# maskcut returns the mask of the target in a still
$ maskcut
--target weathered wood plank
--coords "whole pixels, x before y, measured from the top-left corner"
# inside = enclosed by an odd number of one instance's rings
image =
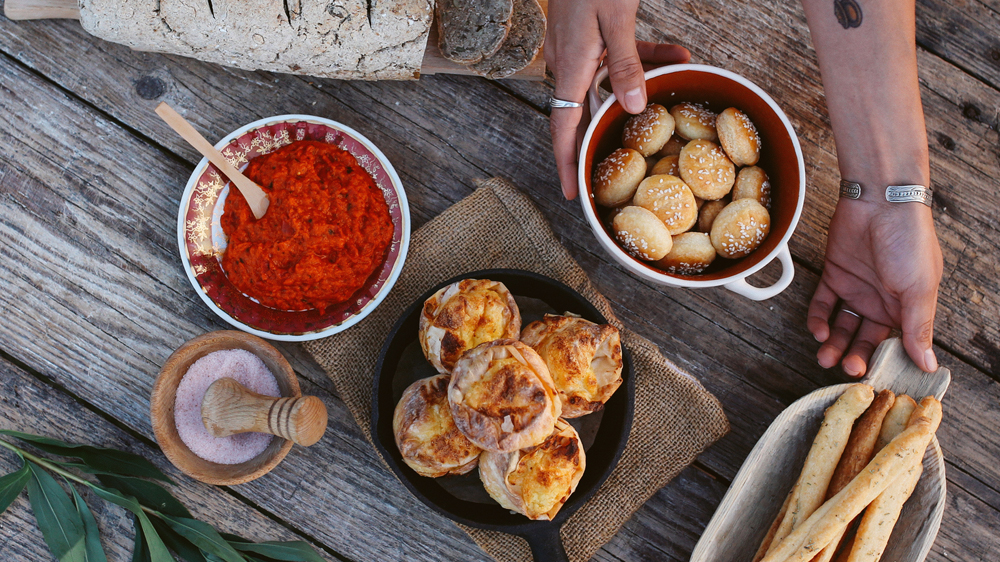
[[[264,113],[312,111],[337,118],[369,135],[398,165],[416,208],[417,225],[466,193],[469,178],[500,172],[558,208],[561,222],[580,215],[574,203],[559,202],[549,150],[547,126],[542,115],[495,110],[498,106],[516,107],[482,80],[465,78],[428,79],[419,83],[375,84],[315,80],[312,87],[293,77],[227,70],[220,74],[216,66],[140,53],[89,38],[77,25],[65,22],[12,23],[0,28],[11,52],[33,67],[191,161],[197,156],[148,110],[156,102],[141,100],[132,84],[161,79],[165,99],[188,111],[199,127],[215,138]],[[962,83],[962,94],[947,99],[924,91],[931,141],[943,134],[959,139],[978,138],[975,147],[958,144],[953,152],[932,143],[934,177],[939,186],[938,224],[946,260],[946,282],[942,289],[939,341],[989,371],[1000,362],[1000,331],[988,320],[1000,307],[1000,285],[993,273],[1000,263],[979,231],[1000,221],[1000,205],[990,193],[991,176],[1000,175],[1000,150],[987,116],[989,107],[1000,107],[1000,95],[933,56],[921,52],[921,67],[932,85]],[[757,8],[725,8],[709,3],[696,14],[679,13],[675,6],[651,6],[641,9],[640,37],[691,44],[697,60],[736,69],[779,97],[801,135],[812,183],[801,225],[792,241],[793,254],[818,268],[822,265],[826,226],[834,209],[837,178],[835,152],[823,108],[822,92],[799,6],[785,3]],[[760,58],[725,31],[728,14],[740,9],[748,35],[763,43],[770,36],[783,43],[765,50],[770,55]],[[86,69],[63,62],[78,55],[76,45],[86,42],[96,59]],[[548,85],[537,91],[521,82],[516,93],[522,97],[546,98]],[[25,25],[37,26],[46,46],[43,51],[33,47]],[[572,238],[589,236],[585,226],[572,219]],[[481,125],[477,142],[472,141],[469,123]],[[787,58],[774,53],[798,51],[808,56]],[[657,28],[685,34],[675,38],[664,36]],[[973,260],[967,259],[970,250],[985,247]],[[431,144],[418,153],[419,138]],[[456,119],[455,107],[464,106],[461,119]],[[685,26],[665,25],[680,18]]]
[[[172,466],[161,453],[114,426],[66,394],[42,382],[5,360],[0,360],[0,427],[60,438],[64,440],[115,448],[142,455],[163,470],[177,485],[165,485],[198,518],[225,532],[230,532],[255,540],[308,540],[240,501],[222,489],[196,482],[185,476]],[[26,495],[22,494],[10,509],[0,517],[0,544],[5,560],[50,560],[51,556],[39,532]],[[80,486],[81,494],[94,512],[102,531],[102,540],[110,560],[127,560],[131,558],[133,530],[130,516],[125,510],[107,503]],[[20,463],[10,451],[3,449],[0,453],[0,473],[5,474],[19,467]],[[2,437],[16,443],[12,438]]]
[[[0,229],[3,277],[10,288],[0,303],[9,318],[0,345],[151,439],[147,407],[148,395],[156,372],[170,350],[202,331],[224,327],[197,303],[172,291],[187,284],[171,244],[152,245],[159,229],[170,231],[173,211],[157,218],[141,214],[171,201],[161,193],[148,193],[143,177],[184,178],[188,171],[172,160],[156,159],[157,151],[79,104],[69,107],[50,88],[0,61],[2,79],[14,78],[35,107],[59,108],[63,131],[50,133],[23,123],[10,123],[29,134],[37,145],[4,141],[3,220]],[[293,451],[274,473],[253,483],[235,488],[259,505],[289,519],[291,523],[353,558],[398,558],[405,549],[416,559],[436,559],[441,556],[473,560],[484,556],[460,530],[432,514],[403,492],[363,442],[352,418],[340,402],[317,387],[316,391],[331,411],[330,429],[321,445]],[[58,139],[74,142],[94,126],[104,127],[105,141],[135,154],[136,167],[123,170],[124,177],[116,176],[111,163],[76,163],[91,174],[84,178],[59,176],[66,155],[79,149]],[[73,198],[101,197],[99,190],[87,190],[100,174],[109,185],[117,185],[119,207],[113,215],[104,213],[102,201],[74,203]],[[56,187],[56,191],[11,166],[7,158],[15,158]],[[319,502],[314,510],[303,511],[291,499],[306,491]],[[156,222],[149,236],[128,236],[134,221]],[[397,529],[363,542],[356,540],[372,528]],[[35,150],[46,150],[59,164],[49,169]],[[142,271],[120,256],[146,260]],[[15,100],[0,94],[4,108],[14,108]],[[329,472],[326,478],[315,478],[317,467]],[[384,497],[400,499],[389,504],[371,500]]]
[[[1000,12],[995,5],[991,7],[979,0],[918,0],[916,4],[917,32],[917,43],[935,53],[993,87],[1000,89],[1000,43],[996,33],[1000,26]]]
[[[654,338],[670,355],[681,355],[686,365],[696,370],[713,391],[724,399],[729,416],[734,419],[734,432],[705,456],[713,469],[729,467],[733,472],[759,433],[787,401],[808,390],[803,387],[837,379],[835,374],[819,372],[811,356],[816,346],[801,333],[789,342],[776,341],[773,333],[801,332],[801,303],[808,297],[809,282],[795,295],[792,307],[788,301],[773,301],[774,312],[719,291],[691,292],[642,288],[606,260],[579,219],[576,203],[562,203],[556,198],[546,141],[547,131],[544,119],[505,118],[503,114],[516,113],[518,105],[475,80],[444,78],[418,91],[395,85],[359,85],[329,82],[316,84],[333,95],[290,82],[281,92],[273,93],[283,111],[302,111],[313,95],[324,112],[350,106],[354,112],[346,115],[360,124],[386,123],[376,142],[402,154],[401,163],[414,172],[416,204],[436,196],[428,208],[435,213],[469,191],[469,178],[501,171],[525,188],[539,191],[536,197],[564,241],[574,243],[570,250],[600,279],[599,283],[627,319],[643,331],[666,328]],[[244,101],[212,97],[211,67],[187,69],[168,60],[170,73],[184,73],[185,82],[171,83],[172,88],[186,88],[197,106],[212,110],[238,103],[257,116],[269,111],[272,92],[266,81],[254,84],[255,77],[229,76],[217,82],[247,84]],[[127,107],[97,105],[146,135],[133,100]],[[71,88],[86,97],[99,88],[103,95],[115,90],[108,75],[97,75]],[[437,177],[433,168],[425,174],[420,158],[423,154],[442,163],[441,169],[455,170],[446,177]],[[452,124],[454,107],[464,107],[470,97],[478,109],[459,123]],[[45,183],[61,181],[57,167],[31,166],[31,173],[47,174]],[[776,328],[761,329],[740,318],[770,318],[777,314]],[[173,268],[173,249],[168,245],[163,263]],[[487,142],[476,146],[482,124],[486,123]],[[37,154],[18,155],[18,162],[36,162]],[[250,119],[234,114],[232,129]],[[177,147],[170,146],[192,163],[194,156]],[[763,403],[766,414],[744,411]],[[43,70],[47,76],[65,77],[55,71]],[[178,293],[188,291],[182,278]],[[444,93],[441,103],[429,99]],[[662,302],[651,311],[648,302]],[[49,360],[39,352],[32,359]],[[205,310],[206,326],[213,322]],[[143,54],[140,58],[166,59]],[[219,126],[218,136],[229,131]],[[720,458],[709,457],[718,449]],[[131,92],[128,84],[120,92]],[[761,361],[756,353],[767,353]]]

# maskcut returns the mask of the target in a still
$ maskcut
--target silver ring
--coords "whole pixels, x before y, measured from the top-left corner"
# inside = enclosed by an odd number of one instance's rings
[[[856,317],[857,318],[862,319],[861,315],[857,313],[846,308],[841,307],[841,311]]]
[[[559,99],[554,97],[550,97],[548,103],[551,108],[578,108],[583,107],[583,103],[579,103],[571,101]]]

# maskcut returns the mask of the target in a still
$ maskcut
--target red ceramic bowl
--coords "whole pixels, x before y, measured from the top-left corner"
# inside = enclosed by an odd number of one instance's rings
[[[684,101],[702,103],[717,113],[734,106],[744,112],[756,126],[761,138],[761,158],[758,164],[768,175],[772,186],[771,231],[759,248],[746,257],[736,260],[717,259],[706,272],[696,275],[683,275],[668,273],[631,256],[618,245],[604,217],[608,210],[598,206],[593,198],[592,181],[594,166],[621,146],[622,131],[629,116],[613,94],[601,104],[596,87],[606,76],[606,69],[602,71],[595,80],[590,99],[593,117],[582,144],[578,173],[583,210],[598,240],[614,259],[639,276],[663,285],[692,288],[721,286],[754,300],[768,299],[784,290],[792,281],[794,269],[787,245],[801,214],[805,193],[805,168],[801,150],[795,131],[786,116],[770,96],[745,78],[725,70],[704,65],[684,64],[659,68],[645,73],[648,100],[669,107]],[[758,288],[750,285],[744,280],[776,258],[780,259],[783,269],[782,277],[772,287]]]
[[[220,224],[225,199],[230,193],[229,184],[214,166],[204,159],[196,167],[182,196],[178,219],[178,239],[181,257],[190,281],[203,301],[222,319],[239,329],[267,339],[287,341],[303,341],[316,339],[337,333],[357,323],[382,302],[399,276],[407,252],[410,234],[410,220],[406,196],[397,173],[382,152],[361,134],[346,126],[331,120],[307,115],[284,115],[263,119],[246,125],[221,140],[216,146],[238,169],[243,169],[251,158],[269,153],[295,141],[312,140],[334,144],[351,153],[372,177],[383,194],[388,205],[394,231],[388,253],[382,265],[348,301],[319,310],[285,311],[264,306],[239,290],[229,281],[220,263],[226,247],[226,239]]]

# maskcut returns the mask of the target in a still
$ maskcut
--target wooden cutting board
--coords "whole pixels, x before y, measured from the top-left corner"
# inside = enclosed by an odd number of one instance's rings
[[[5,0],[4,13],[7,18],[13,20],[62,19],[80,19],[80,13],[77,0]],[[432,23],[425,52],[420,71],[421,75],[445,74],[464,75],[477,75],[463,65],[451,61],[443,57],[438,46],[437,26]],[[534,61],[525,68],[511,76],[510,79],[540,81],[545,79],[546,66],[541,48]],[[539,0],[542,10],[547,14],[548,0]]]

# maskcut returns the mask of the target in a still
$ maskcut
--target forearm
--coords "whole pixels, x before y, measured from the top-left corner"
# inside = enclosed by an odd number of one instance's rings
[[[925,125],[920,98],[916,61],[914,0],[802,0],[819,61],[842,177],[869,187],[862,199],[875,200],[876,186],[915,183],[929,185],[928,154]],[[835,9],[837,4],[844,8],[852,5],[858,9],[841,10],[839,19]]]

